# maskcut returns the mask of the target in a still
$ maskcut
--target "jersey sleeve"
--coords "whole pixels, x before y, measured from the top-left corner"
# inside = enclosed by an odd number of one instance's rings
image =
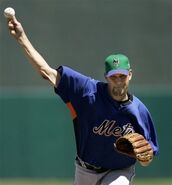
[[[147,108],[143,106],[144,107],[140,108],[145,110],[140,110],[140,125],[143,127],[144,133],[145,138],[148,140],[152,147],[155,155],[157,155],[159,152],[159,148],[158,144],[156,131],[155,129],[153,120],[151,115]]]
[[[80,97],[81,98],[94,91],[95,87],[95,80],[76,71],[68,67],[64,66],[60,66],[57,70],[59,71],[61,75],[61,79],[59,83],[57,88],[55,88],[55,93],[59,95],[65,103],[69,102],[70,101],[74,102],[76,101],[80,101]]]
[[[140,134],[144,135],[144,137],[148,140],[152,147],[154,152],[154,155],[157,155],[159,152],[159,148],[157,139],[157,135],[154,124],[152,117],[149,111],[145,105],[138,99],[135,96],[134,99],[132,103],[128,108],[128,111],[136,121],[139,127]]]

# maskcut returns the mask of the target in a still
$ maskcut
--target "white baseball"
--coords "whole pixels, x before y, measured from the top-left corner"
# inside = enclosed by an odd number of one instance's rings
[[[7,18],[12,18],[15,14],[15,10],[13,8],[9,7],[5,9],[4,12],[4,16]]]

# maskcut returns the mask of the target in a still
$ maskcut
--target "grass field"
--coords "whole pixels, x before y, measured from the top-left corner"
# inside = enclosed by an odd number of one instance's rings
[[[49,179],[0,179],[0,185],[72,185],[72,181],[71,180],[63,181],[65,180]],[[158,178],[154,179],[136,179],[133,183],[133,185],[172,185],[172,177],[171,179],[169,178],[165,179],[161,178]]]

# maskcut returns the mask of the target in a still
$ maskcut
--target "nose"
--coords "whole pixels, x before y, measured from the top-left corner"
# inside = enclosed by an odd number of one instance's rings
[[[122,81],[120,77],[116,77],[118,78],[115,78],[115,83],[120,84],[122,83]]]

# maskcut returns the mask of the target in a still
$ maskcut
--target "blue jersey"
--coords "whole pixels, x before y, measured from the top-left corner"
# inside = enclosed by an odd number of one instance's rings
[[[110,96],[108,92],[107,83],[96,80],[75,71],[70,68],[62,66],[58,70],[61,74],[61,79],[57,88],[55,88],[55,92],[59,95],[66,104],[70,111],[73,121],[76,140],[77,151],[77,155],[84,161],[93,165],[98,166],[109,169],[120,169],[128,167],[134,164],[136,161],[135,159],[119,153],[114,150],[113,144],[119,137],[128,133],[136,132],[142,134],[150,143],[153,149],[155,155],[158,153],[158,145],[156,137],[156,134],[151,116],[148,110],[142,102],[135,96],[129,95],[129,100],[125,102],[120,102],[116,101]]]

